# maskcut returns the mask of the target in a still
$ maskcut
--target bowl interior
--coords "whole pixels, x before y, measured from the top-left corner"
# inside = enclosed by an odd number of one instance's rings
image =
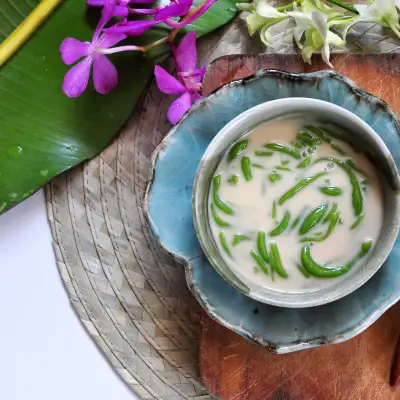
[[[195,229],[204,252],[212,265],[225,280],[238,290],[259,301],[279,306],[290,307],[307,307],[328,303],[349,294],[371,278],[383,263],[393,246],[399,230],[400,213],[399,198],[400,181],[397,169],[391,154],[382,140],[366,123],[350,112],[333,104],[309,98],[291,98],[272,101],[259,105],[241,114],[229,123],[217,134],[208,147],[201,160],[197,172],[193,192],[193,212]],[[213,238],[209,224],[208,211],[208,199],[211,180],[215,170],[224,154],[231,145],[255,126],[267,121],[293,115],[307,115],[318,121],[337,125],[343,133],[342,139],[350,143],[354,149],[364,152],[373,164],[381,177],[383,196],[384,217],[381,233],[371,254],[361,263],[331,285],[311,292],[299,293],[287,293],[263,287],[243,278],[239,278],[221,257]]]

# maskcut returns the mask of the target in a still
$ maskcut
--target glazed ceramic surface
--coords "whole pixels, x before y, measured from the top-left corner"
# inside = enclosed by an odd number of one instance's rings
[[[194,295],[210,315],[224,325],[250,340],[280,354],[323,344],[334,343],[349,339],[369,326],[389,307],[400,299],[400,243],[397,239],[393,249],[380,270],[363,286],[351,294],[337,301],[317,307],[297,309],[276,307],[258,302],[241,293],[225,282],[210,264],[202,251],[195,232],[192,215],[192,191],[196,172],[200,161],[207,147],[216,134],[230,121],[243,112],[259,104],[280,98],[297,97],[315,98],[336,104],[354,113],[372,127],[390,150],[398,169],[400,165],[400,123],[383,101],[363,91],[350,81],[334,72],[326,71],[308,74],[295,74],[265,70],[245,79],[228,84],[193,107],[183,120],[174,128],[155,151],[152,170],[146,195],[145,206],[150,226],[160,243],[167,251],[186,264],[188,283]]]
[[[274,305],[294,308],[316,306],[336,300],[354,291],[373,276],[388,256],[398,235],[400,214],[399,199],[400,186],[398,172],[391,154],[377,133],[359,118],[346,110],[333,104],[315,99],[299,98],[290,98],[271,101],[254,107],[239,115],[225,126],[214,138],[203,155],[197,171],[193,193],[193,211],[194,223],[202,248],[213,266],[225,280],[239,290],[256,300]],[[221,256],[211,232],[208,215],[209,190],[214,172],[222,157],[229,147],[252,128],[266,121],[284,118],[289,115],[306,115],[310,118],[343,128],[343,139],[351,143],[353,147],[368,155],[381,172],[381,186],[384,196],[384,215],[381,233],[370,254],[340,279],[328,278],[330,286],[321,286],[308,292],[286,292],[263,286],[257,280],[243,279],[230,268]]]

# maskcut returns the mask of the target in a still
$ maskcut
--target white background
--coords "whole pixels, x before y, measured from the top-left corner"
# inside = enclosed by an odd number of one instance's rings
[[[51,235],[46,214],[43,191],[42,191],[0,217],[0,391],[0,399],[11,400],[131,400],[137,399],[109,365],[82,326],[70,305],[57,269],[51,242]]]

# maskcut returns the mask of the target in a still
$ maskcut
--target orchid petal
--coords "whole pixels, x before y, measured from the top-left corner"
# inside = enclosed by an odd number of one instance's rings
[[[61,57],[65,64],[69,65],[75,62],[82,57],[86,56],[90,53],[90,49],[91,43],[89,42],[82,42],[73,38],[68,37],[61,43],[60,49]]]
[[[196,69],[197,61],[196,36],[196,32],[190,32],[184,36],[177,48],[175,56],[176,64],[178,72],[188,72],[192,71]]]
[[[94,44],[98,39],[100,34],[104,27],[115,15],[115,5],[113,0],[104,0],[104,6],[102,10],[102,14],[98,24],[94,32],[92,43]]]
[[[129,9],[127,6],[128,3],[124,4],[123,5],[124,1],[119,1],[119,4],[116,0],[112,0],[112,4],[114,5],[113,17],[114,16],[126,17],[129,13]],[[105,4],[105,0],[86,0],[86,4],[93,7],[103,7]]]
[[[154,0],[127,0],[129,1],[120,0],[121,3],[132,4],[150,4],[154,3]]]
[[[301,12],[298,6],[297,5],[297,4],[294,0],[293,5],[293,11],[296,12]]]
[[[309,16],[301,12],[297,11],[293,11],[291,12],[287,12],[287,16],[288,15],[294,18],[298,27],[301,28],[307,29],[309,26],[311,21]]]
[[[66,74],[63,82],[62,89],[67,96],[71,98],[79,97],[87,87],[92,63],[92,57],[88,56],[69,70]]]
[[[255,7],[254,3],[236,3],[236,6],[239,10],[249,12],[255,11]]]
[[[120,17],[127,17],[129,13],[129,8],[126,6],[120,5],[116,5],[114,8],[113,16]]]
[[[327,21],[327,17],[323,13],[315,11],[313,11],[311,15],[312,15],[312,20],[316,28],[321,37],[323,42],[322,55],[324,62],[333,68],[333,66],[330,62],[329,57],[330,59],[330,49],[329,44],[327,38],[328,32]]]
[[[346,40],[346,39],[349,29],[357,23],[360,22],[358,19],[350,23],[343,29],[342,33],[342,37],[345,42]]]
[[[100,7],[104,6],[104,0],[86,0],[86,4],[89,6],[98,7]]]
[[[301,42],[302,37],[305,31],[305,28],[295,27],[293,33],[294,38],[297,45],[301,50],[303,48],[303,44]]]
[[[256,13],[265,18],[280,18],[284,19],[288,16],[284,13],[280,12],[275,8],[267,3],[266,0],[262,0],[260,1],[259,1],[256,7]]]
[[[317,30],[321,36],[323,42],[326,42],[328,29],[327,24],[327,17],[323,13],[315,11],[313,11],[311,15],[311,18],[314,25]]]
[[[304,62],[309,64],[310,66],[311,64],[311,57],[314,51],[314,50],[312,47],[308,46],[304,46],[302,50],[302,54],[303,60]]]
[[[191,107],[192,102],[190,93],[186,92],[171,104],[168,110],[167,117],[170,122],[174,125],[178,123],[179,121],[183,116]]]
[[[182,79],[186,88],[192,93],[199,92],[201,89],[201,82],[197,76],[192,76],[194,77],[190,77],[184,78]]]
[[[178,72],[178,76],[185,78],[190,77],[197,77],[201,80],[204,76],[206,72],[206,68],[204,64],[202,64],[202,65],[199,69],[195,69],[189,72]]]
[[[246,22],[247,26],[250,36],[252,36],[265,25],[268,21],[266,18],[262,17],[255,13],[250,13],[246,18]]]
[[[186,92],[186,88],[174,77],[167,72],[166,70],[161,67],[156,65],[154,69],[154,72],[158,88],[165,94],[180,94]]]
[[[111,47],[123,40],[127,37],[127,35],[122,33],[118,33],[114,34],[103,33],[100,37],[97,43],[98,47],[102,49],[106,49]]]
[[[322,58],[326,64],[332,68],[334,68],[330,61],[330,48],[328,43],[325,43],[323,47],[321,52]]]
[[[394,6],[395,8],[395,0],[375,0],[374,5],[376,8],[380,10],[381,14],[391,14],[393,11]]]
[[[121,24],[117,24],[109,28],[104,29],[104,32],[108,34],[125,34],[131,36],[137,36],[142,34],[155,25],[159,23],[159,22],[151,20],[140,20],[138,21],[132,21],[125,23]]]
[[[265,44],[266,47],[271,47],[270,38],[271,40],[271,35],[268,30],[271,27],[267,24],[261,29],[260,34],[261,41]]]
[[[190,72],[178,72],[178,75],[180,79],[184,84],[189,91],[193,93],[195,92],[199,92],[201,89],[201,83],[203,80],[204,76],[206,72],[206,69],[204,65],[199,69],[196,69]]]
[[[355,4],[353,5],[356,10],[357,10],[360,15],[366,14],[365,13],[368,9],[368,5],[362,4]]]
[[[167,18],[174,17],[178,17],[186,14],[190,9],[193,3],[193,0],[182,0],[176,3],[172,2],[169,5],[158,11],[154,18],[157,21],[161,21]]]
[[[112,62],[103,54],[96,54],[93,59],[93,80],[96,91],[102,94],[106,94],[118,84],[118,74],[116,69]]]
[[[345,43],[345,41],[338,35],[333,32],[328,30],[327,35],[327,41],[330,45],[335,46],[343,46]]]
[[[397,25],[399,20],[398,13],[396,7],[395,0],[374,0],[376,1],[369,5],[364,5],[358,4],[354,6],[360,14],[360,19],[364,21],[374,22],[379,24],[383,26],[390,27],[393,25]]]
[[[193,102],[196,102],[202,99],[202,96],[198,93],[191,93],[191,98]]]

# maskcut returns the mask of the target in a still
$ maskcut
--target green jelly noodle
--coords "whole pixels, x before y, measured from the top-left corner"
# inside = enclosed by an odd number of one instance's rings
[[[338,278],[349,272],[357,263],[363,262],[370,253],[379,234],[379,226],[374,226],[375,231],[370,234],[371,225],[368,196],[373,187],[379,187],[374,170],[361,157],[365,157],[356,152],[346,143],[340,140],[335,128],[328,129],[320,124],[300,124],[293,129],[291,136],[283,129],[276,130],[268,141],[269,130],[255,137],[258,127],[232,145],[220,162],[211,181],[209,199],[209,218],[212,234],[222,257],[230,268],[234,268],[246,275],[257,274],[256,281],[262,281],[264,286],[295,287],[317,288],[321,281],[329,282],[333,278]],[[284,141],[277,140],[282,134]],[[293,279],[294,284],[286,286]]]
[[[353,267],[355,263],[363,258],[370,250],[372,245],[372,241],[368,240],[363,242],[360,249],[357,254],[349,261],[342,266],[334,267],[329,267],[323,266],[314,261],[311,255],[311,251],[308,246],[304,246],[301,252],[301,258],[304,269],[311,275],[316,277],[320,277],[331,278],[340,276],[347,272]]]

